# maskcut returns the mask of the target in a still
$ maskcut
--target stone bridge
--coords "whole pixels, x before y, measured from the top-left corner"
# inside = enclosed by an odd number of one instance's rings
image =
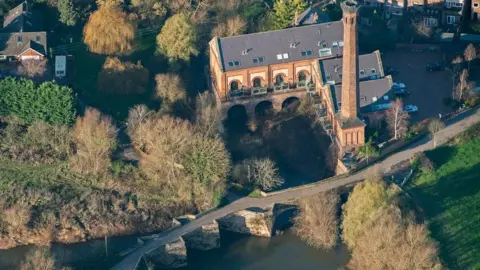
[[[153,255],[158,251],[160,256],[167,253],[162,251],[172,250],[171,254],[182,254],[179,248],[182,244],[184,236],[210,226],[215,222],[221,223],[227,220],[243,219],[247,225],[249,220],[258,220],[252,224],[258,224],[256,231],[272,232],[272,227],[269,227],[266,216],[270,215],[270,209],[274,204],[286,202],[334,189],[351,185],[363,180],[366,174],[365,170],[353,174],[342,177],[335,177],[331,179],[327,179],[311,184],[270,193],[266,197],[258,198],[243,198],[225,206],[197,216],[194,220],[177,226],[151,238],[151,240],[131,253],[111,269],[118,270],[131,270],[136,269],[141,259],[145,256]],[[457,135],[480,121],[480,109],[476,108],[465,112],[449,120],[446,127],[435,135],[438,143],[443,143]],[[392,155],[377,163],[376,165],[381,171],[388,172],[392,166],[406,160],[410,159],[415,153],[433,149],[433,143],[429,138],[425,138],[411,145],[402,151]],[[236,230],[243,228],[244,232],[250,230],[249,225],[236,227]],[[244,213],[243,218],[239,217],[239,213]],[[258,216],[261,216],[263,221],[260,222]],[[231,221],[232,225],[237,223]]]

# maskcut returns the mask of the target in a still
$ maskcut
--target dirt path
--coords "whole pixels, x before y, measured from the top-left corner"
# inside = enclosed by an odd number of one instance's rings
[[[115,270],[134,270],[144,254],[161,246],[177,239],[181,236],[213,221],[229,214],[251,207],[259,207],[264,208],[269,206],[274,203],[279,203],[315,194],[358,182],[364,179],[366,171],[364,170],[353,175],[329,182],[319,182],[316,186],[300,187],[293,189],[267,197],[261,198],[244,198],[237,200],[226,206],[202,216],[176,229],[167,232],[131,253],[121,262],[112,268]],[[455,136],[480,121],[480,108],[476,108],[459,115],[447,122],[447,127],[438,133],[437,140],[440,144]],[[384,172],[389,171],[392,166],[400,162],[411,158],[415,153],[425,151],[433,148],[433,143],[429,138],[425,138],[410,146],[403,151],[395,154],[380,162],[376,165]]]

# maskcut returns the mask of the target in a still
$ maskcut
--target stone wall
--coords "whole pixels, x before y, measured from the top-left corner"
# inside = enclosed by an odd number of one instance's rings
[[[215,221],[211,223],[203,226],[191,232],[184,235],[183,237],[188,248],[196,249],[201,250],[208,250],[220,247],[220,235],[218,223]]]
[[[266,210],[258,208],[253,209],[249,208],[251,209],[242,210],[229,215],[218,220],[217,221],[219,225],[220,229],[244,234],[267,237],[271,237],[272,233],[272,215],[271,210]]]
[[[166,268],[178,268],[187,266],[187,251],[186,246],[184,241],[181,236],[180,238],[173,242],[162,246],[145,254],[145,259],[157,267]]]

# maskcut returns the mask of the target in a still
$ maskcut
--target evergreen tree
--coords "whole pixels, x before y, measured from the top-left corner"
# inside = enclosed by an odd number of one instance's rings
[[[157,37],[157,50],[172,61],[179,59],[186,61],[190,60],[191,55],[199,55],[199,50],[197,46],[198,38],[197,29],[186,14],[176,14],[168,19]]]
[[[296,14],[299,14],[305,10],[309,5],[303,0],[276,0],[273,6],[274,12],[270,14],[271,18],[273,21],[273,25],[275,29],[282,29],[288,27],[294,21]]]
[[[79,13],[76,8],[75,8],[72,0],[58,0],[57,8],[60,13],[59,21],[68,26],[74,26],[76,23],[79,17]]]

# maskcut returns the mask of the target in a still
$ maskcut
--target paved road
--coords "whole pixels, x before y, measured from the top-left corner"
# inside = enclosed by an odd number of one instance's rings
[[[261,198],[242,198],[224,207],[204,215],[176,229],[166,232],[160,237],[153,240],[147,243],[127,256],[124,260],[112,268],[114,270],[133,270],[136,266],[144,254],[163,245],[178,239],[181,236],[215,220],[237,211],[252,207],[258,207],[265,208],[275,203],[279,203],[315,194],[358,182],[364,179],[366,171],[362,171],[350,176],[329,182],[320,183],[317,185],[294,189],[267,197]],[[480,121],[480,108],[478,108],[459,115],[447,122],[447,127],[437,134],[438,142],[444,142],[460,133],[469,127]],[[431,149],[433,148],[433,143],[428,137],[408,147],[403,151],[393,155],[382,161],[377,164],[380,169],[385,172],[389,171],[392,166],[400,162],[411,158],[415,153]]]

